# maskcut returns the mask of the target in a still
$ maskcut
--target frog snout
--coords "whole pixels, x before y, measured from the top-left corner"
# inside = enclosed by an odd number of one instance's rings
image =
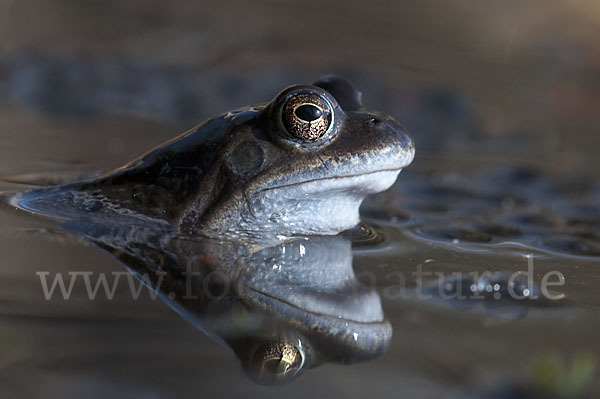
[[[397,154],[397,158],[396,162],[399,168],[403,168],[409,165],[413,160],[415,152],[415,145],[407,130],[399,123],[394,119],[390,117],[381,117],[380,116],[368,118],[365,122],[365,124],[379,133],[383,143],[391,149]]]

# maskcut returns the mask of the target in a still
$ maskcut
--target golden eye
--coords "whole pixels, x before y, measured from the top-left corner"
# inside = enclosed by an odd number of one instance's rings
[[[251,374],[260,382],[266,384],[278,384],[288,382],[296,376],[302,369],[304,362],[304,355],[301,350],[294,345],[286,342],[276,342],[263,345],[256,349],[252,357],[251,364]]]
[[[289,134],[293,137],[305,141],[314,141],[322,137],[329,131],[332,124],[333,114],[332,108],[328,101],[318,94],[310,93],[301,93],[290,97],[282,107],[281,119],[284,127]]]

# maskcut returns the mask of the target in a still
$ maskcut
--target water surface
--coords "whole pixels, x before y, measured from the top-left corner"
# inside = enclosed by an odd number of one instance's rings
[[[276,6],[271,1],[200,4],[174,2],[169,6],[132,1],[95,3],[65,2],[60,6],[42,1],[34,8],[15,1],[1,5],[0,58],[0,189],[4,198],[37,186],[68,181],[114,168],[215,113],[267,100],[288,84],[311,81],[328,72],[348,76],[363,92],[366,106],[394,115],[411,131],[417,147],[416,159],[389,191],[368,199],[362,209],[367,233],[351,232],[344,239],[353,241],[350,270],[373,302],[377,298],[393,332],[386,351],[372,360],[345,365],[330,361],[306,371],[288,384],[270,388],[255,383],[244,372],[235,353],[198,329],[198,325],[177,313],[166,299],[153,299],[147,290],[134,300],[127,284],[119,284],[111,301],[103,294],[90,301],[84,283],[75,284],[69,301],[57,295],[46,301],[39,273],[119,273],[126,270],[117,257],[52,219],[17,210],[3,202],[0,208],[0,343],[0,392],[7,397],[198,397],[264,396],[395,397],[547,397],[551,391],[569,397],[597,397],[600,354],[596,336],[599,325],[600,194],[597,165],[598,56],[596,51],[597,7],[590,3],[537,2],[499,7],[493,2],[441,6],[438,2],[380,4],[308,2]],[[506,295],[508,277],[518,270],[527,271],[531,263],[533,283],[515,286],[536,293],[548,272],[564,276],[549,292],[559,299],[515,300]],[[474,283],[485,299],[456,299],[458,286],[466,296]]]

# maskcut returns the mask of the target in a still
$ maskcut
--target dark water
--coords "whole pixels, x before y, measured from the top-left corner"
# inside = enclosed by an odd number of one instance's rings
[[[39,273],[117,273],[161,262],[165,250],[140,252],[152,257],[136,263],[109,248],[99,249],[92,228],[64,228],[52,219],[26,213],[4,204],[0,209],[0,335],[0,392],[6,397],[121,397],[262,396],[399,397],[597,397],[600,353],[596,337],[600,322],[600,189],[597,166],[598,53],[594,49],[598,7],[591,3],[534,2],[500,7],[493,2],[442,6],[435,2],[384,4],[274,3],[193,5],[189,3],[80,3],[74,1],[25,7],[16,2],[3,2],[0,66],[0,158],[1,190],[6,196],[39,185],[70,180],[114,168],[216,112],[265,101],[287,84],[311,81],[326,73],[344,74],[363,90],[367,107],[391,113],[411,131],[417,147],[416,159],[389,191],[369,198],[361,208],[366,229],[345,234],[335,256],[340,266],[332,269],[362,287],[357,302],[344,308],[345,315],[384,314],[391,328],[387,350],[366,361],[334,339],[321,345],[305,371],[289,384],[273,387],[258,385],[243,370],[243,349],[255,344],[230,338],[244,336],[215,315],[226,315],[256,336],[265,333],[256,325],[268,325],[289,338],[290,325],[270,318],[241,318],[231,307],[208,301],[191,313],[208,316],[204,323],[189,317],[173,300],[152,298],[146,290],[134,300],[126,283],[119,284],[111,301],[101,294],[91,301],[82,282],[75,284],[70,299],[45,299]],[[312,288],[324,282],[315,276],[326,264],[296,266],[294,278]],[[258,272],[245,276],[254,286],[270,279]],[[514,272],[530,270],[531,279],[508,281]],[[537,300],[511,298],[510,291],[538,296]],[[550,285],[551,299],[541,293],[544,276]],[[320,250],[307,246],[308,255],[324,258]],[[331,283],[329,295],[342,289]]]

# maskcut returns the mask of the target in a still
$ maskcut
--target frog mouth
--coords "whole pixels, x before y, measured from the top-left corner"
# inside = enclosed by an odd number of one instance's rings
[[[389,149],[382,151],[376,156],[364,159],[357,157],[352,157],[341,165],[335,166],[331,170],[321,158],[317,156],[321,161],[322,167],[306,171],[305,180],[300,175],[298,180],[290,182],[286,181],[281,182],[274,181],[272,186],[267,186],[260,191],[264,191],[288,189],[292,190],[301,187],[309,193],[328,192],[338,190],[347,190],[351,193],[363,196],[387,190],[395,181],[400,171],[412,163],[415,153],[413,143],[409,145],[403,144],[400,150]],[[327,186],[322,185],[327,181]]]
[[[379,296],[374,292],[364,293],[360,301],[350,302],[349,306],[346,308],[338,303],[329,303],[325,300],[324,295],[316,295],[311,307],[305,303],[296,303],[292,300],[287,300],[274,294],[265,292],[255,287],[247,286],[248,290],[256,296],[255,300],[259,302],[266,302],[270,303],[272,307],[278,307],[289,311],[284,313],[296,312],[308,315],[312,315],[312,317],[331,318],[340,322],[349,322],[361,324],[380,324],[385,322],[381,307]]]
[[[291,189],[302,187],[305,190],[305,194],[320,192],[328,192],[352,188],[354,194],[359,194],[366,195],[379,192],[384,191],[392,185],[403,168],[390,168],[369,172],[336,176],[326,176],[294,182],[295,183],[283,184],[266,188],[260,191]],[[327,187],[322,187],[323,182],[332,183]]]
[[[340,176],[320,176],[291,183],[265,188],[246,197],[246,204],[249,212],[244,220],[245,226],[252,225],[261,226],[252,233],[258,236],[268,236],[270,232],[276,232],[278,239],[302,235],[332,235],[353,227],[359,222],[359,206],[367,195],[384,191],[394,184],[401,168]]]

